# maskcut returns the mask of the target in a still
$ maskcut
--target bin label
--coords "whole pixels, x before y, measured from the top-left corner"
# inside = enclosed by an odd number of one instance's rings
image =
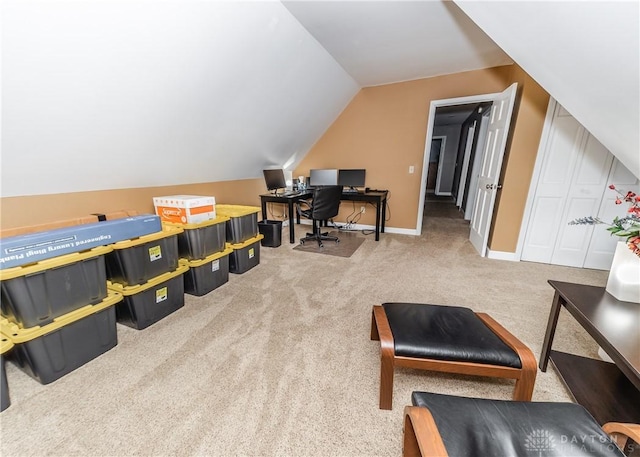
[[[149,257],[151,262],[158,260],[162,258],[161,250],[161,246],[159,245],[149,248]]]
[[[156,303],[159,303],[166,300],[168,297],[168,287],[166,286],[164,287],[156,290]]]
[[[252,259],[254,257],[255,253],[255,248],[250,248],[248,252],[249,258],[250,259]]]
[[[220,267],[220,262],[218,258],[217,260],[213,261],[212,264],[212,272],[214,272],[219,271]]]

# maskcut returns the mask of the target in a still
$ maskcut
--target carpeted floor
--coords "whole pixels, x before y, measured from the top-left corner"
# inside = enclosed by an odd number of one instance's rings
[[[353,232],[351,232],[332,230],[326,233],[330,236],[335,236],[339,238],[339,242],[328,240],[323,241],[323,246],[319,247],[317,241],[309,241],[294,247],[294,250],[315,254],[320,254],[337,256],[342,257],[351,257],[365,240],[364,238]]]
[[[378,410],[379,343],[369,340],[371,306],[390,300],[467,306],[490,314],[539,354],[553,293],[548,278],[604,286],[607,272],[522,262],[518,263],[480,258],[468,240],[468,223],[460,220],[426,216],[422,237],[382,234],[379,243],[370,234],[350,258],[310,254],[294,250],[290,244],[261,250],[261,264],[243,274],[231,276],[229,282],[204,297],[186,296],[184,308],[140,332],[118,324],[119,343],[115,348],[50,385],[41,385],[7,362],[7,371],[12,405],[0,415],[2,456],[117,456],[140,455],[169,456],[397,456],[401,453],[402,411],[413,390],[506,399],[510,398],[513,382],[402,370],[396,372],[393,411]],[[562,312],[554,348],[595,357],[597,347],[566,312]],[[569,401],[569,397],[552,368],[538,375],[534,396],[535,401]]]

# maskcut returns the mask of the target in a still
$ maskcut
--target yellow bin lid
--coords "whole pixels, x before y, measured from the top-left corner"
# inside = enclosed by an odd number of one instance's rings
[[[179,265],[177,269],[171,272],[164,273],[153,278],[143,284],[132,285],[130,286],[125,286],[119,283],[113,283],[107,280],[107,286],[109,290],[113,290],[125,296],[128,296],[143,292],[160,284],[176,277],[188,271],[189,267],[185,265]]]
[[[218,215],[230,217],[239,217],[261,212],[261,208],[252,206],[233,205],[217,204],[216,207],[216,212]]]
[[[62,327],[73,323],[83,318],[103,310],[119,302],[123,299],[122,295],[113,291],[108,291],[107,297],[100,303],[93,305],[88,305],[56,318],[50,323],[43,326],[37,326],[21,329],[18,324],[11,322],[5,318],[0,319],[0,332],[10,340],[14,344],[24,343],[56,330]]]
[[[84,251],[67,254],[60,256],[42,260],[31,264],[0,270],[0,281],[13,279],[22,276],[32,274],[49,269],[60,267],[66,265],[101,255],[111,252],[114,249],[110,246],[100,246]]]
[[[231,219],[225,216],[219,216],[219,214],[216,218],[198,223],[192,223],[186,224],[170,222],[164,221],[162,222],[163,226],[166,225],[170,227],[175,227],[180,228],[186,230],[198,229],[203,228],[225,222]]]
[[[158,240],[182,233],[183,229],[179,227],[175,227],[163,225],[162,230],[133,239],[129,240],[125,240],[117,242],[111,245],[115,249],[126,249],[132,247],[138,246],[146,243]]]
[[[190,268],[194,268],[199,267],[208,263],[216,260],[232,253],[234,249],[229,246],[231,245],[226,245],[225,249],[222,251],[214,253],[202,259],[195,260],[181,259],[179,260],[179,264],[188,266]]]
[[[230,247],[235,250],[243,249],[243,248],[247,247],[264,238],[264,234],[259,234],[255,237],[251,238],[248,240],[242,243],[235,244],[231,244],[227,243],[227,246]]]
[[[0,354],[4,354],[11,350],[14,345],[14,344],[8,337],[3,334],[0,333]]]

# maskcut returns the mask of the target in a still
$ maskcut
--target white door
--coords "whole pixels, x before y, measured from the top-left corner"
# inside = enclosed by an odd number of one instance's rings
[[[463,160],[463,164],[460,176],[459,186],[457,194],[456,206],[459,208],[462,204],[462,200],[463,200],[466,182],[466,177],[468,172],[469,166],[470,157],[474,139],[477,121],[474,121],[473,125],[468,129],[467,139],[465,149]]]
[[[514,83],[494,99],[482,158],[482,165],[477,186],[475,200],[473,204],[473,215],[471,220],[470,241],[481,256],[485,257],[490,228],[498,185],[498,181],[502,165],[516,95],[517,83]]]
[[[597,217],[606,222],[611,222],[615,216],[624,216],[627,207],[615,204],[616,193],[608,188],[609,183],[625,190],[637,192],[638,180],[574,118],[560,105],[554,102],[552,118],[548,136],[541,146],[541,164],[532,199],[531,209],[524,237],[521,260],[606,270],[610,267],[618,237],[611,237],[605,225],[568,225],[569,220],[590,216]]]

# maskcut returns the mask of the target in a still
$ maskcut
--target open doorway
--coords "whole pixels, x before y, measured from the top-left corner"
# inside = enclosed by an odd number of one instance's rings
[[[482,143],[479,142],[482,113],[487,113],[491,106],[490,102],[479,103],[453,104],[436,108],[434,122],[426,182],[426,193],[424,217],[437,217],[464,218],[467,205],[470,181],[469,177],[473,174],[473,167],[478,165],[473,159],[481,155]]]
[[[468,121],[469,126],[463,139],[461,138],[462,126],[449,128],[454,143],[457,143],[452,154],[441,154],[440,161],[450,170],[451,184],[451,193],[457,203],[465,210],[471,206],[470,233],[469,240],[482,257],[486,254],[497,191],[502,187],[498,182],[510,128],[518,85],[514,83],[503,92],[499,93],[432,101],[430,105],[423,161],[423,169],[416,227],[417,234],[421,234],[423,221],[429,158],[433,137],[443,135],[436,128],[436,117],[438,108],[452,111],[461,109],[453,107],[465,104],[471,111],[464,117],[464,121]],[[487,128],[482,139],[482,120],[487,119]],[[491,106],[491,113],[486,118],[481,114]],[[471,190],[471,184],[475,174],[477,176],[476,185]],[[479,117],[470,120],[470,112],[474,112]],[[468,196],[475,191],[475,196],[473,200]],[[472,149],[475,141],[477,154]],[[476,164],[475,155],[481,156]],[[454,177],[458,178],[454,186]]]

